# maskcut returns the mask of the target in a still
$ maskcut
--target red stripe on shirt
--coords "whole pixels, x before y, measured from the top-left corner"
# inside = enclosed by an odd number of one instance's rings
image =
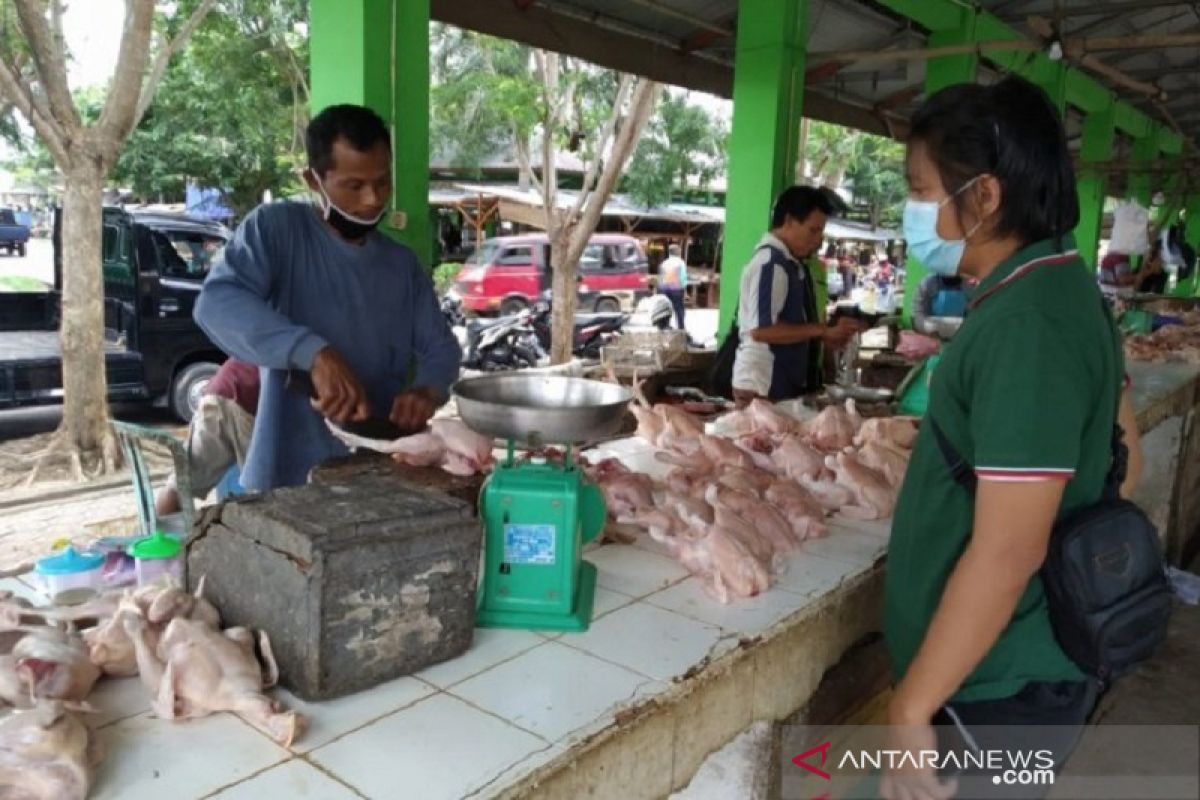
[[[999,470],[975,469],[977,478],[1002,482],[1022,482],[1052,480],[1069,480],[1075,475],[1074,470],[1066,471],[1012,470]]]

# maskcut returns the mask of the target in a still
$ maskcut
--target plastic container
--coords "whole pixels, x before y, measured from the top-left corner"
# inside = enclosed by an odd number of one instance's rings
[[[105,561],[104,554],[80,552],[68,544],[65,548],[51,556],[38,560],[35,566],[35,572],[46,595],[53,601],[60,602],[66,593],[76,594],[89,591],[99,591],[103,586],[102,572]]]
[[[165,534],[160,530],[153,535],[139,540],[130,545],[128,553],[134,558],[138,585],[143,586],[154,582],[166,576],[171,576],[179,586],[184,586],[184,560],[182,543],[176,539]]]

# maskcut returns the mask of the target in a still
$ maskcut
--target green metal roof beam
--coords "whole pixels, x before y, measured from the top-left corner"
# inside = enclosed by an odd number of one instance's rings
[[[1182,138],[1129,104],[1116,100],[1111,90],[1076,68],[1069,68],[1067,75],[1067,102],[1087,113],[1101,112],[1115,103],[1117,128],[1137,138],[1143,138],[1156,130],[1159,134],[1160,144],[1164,152],[1181,152]],[[961,27],[964,14],[972,13],[972,7],[961,0],[878,0],[882,5],[933,31]],[[1034,53],[997,51],[983,53],[986,59],[1032,80],[1051,71],[1053,62],[1043,53]],[[980,12],[975,27],[975,42],[1022,40],[1026,38],[1002,20],[987,12]]]

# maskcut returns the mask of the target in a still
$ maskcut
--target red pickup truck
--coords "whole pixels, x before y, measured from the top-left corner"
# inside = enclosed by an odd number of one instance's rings
[[[481,314],[491,313],[512,314],[529,307],[551,285],[549,241],[545,233],[489,238],[464,265],[457,277],[455,288],[465,308]],[[648,261],[636,238],[621,234],[596,234],[589,241],[579,263],[579,294],[581,311],[612,312],[632,309],[638,300],[649,294]]]

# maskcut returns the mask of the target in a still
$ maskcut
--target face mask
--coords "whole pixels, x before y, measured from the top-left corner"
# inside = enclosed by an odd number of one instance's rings
[[[937,224],[940,208],[951,201],[956,195],[975,183],[977,177],[970,180],[954,193],[940,201],[920,201],[910,198],[906,201],[903,217],[903,230],[909,251],[932,273],[945,276],[956,275],[966,244],[966,239],[952,240],[942,239],[937,233]],[[979,227],[981,220],[966,236],[972,235]]]
[[[365,219],[346,213],[332,203],[325,190],[322,181],[315,170],[310,171],[319,188],[323,217],[338,233],[347,238],[353,240],[361,239],[377,227],[386,212],[386,206],[372,219]]]

